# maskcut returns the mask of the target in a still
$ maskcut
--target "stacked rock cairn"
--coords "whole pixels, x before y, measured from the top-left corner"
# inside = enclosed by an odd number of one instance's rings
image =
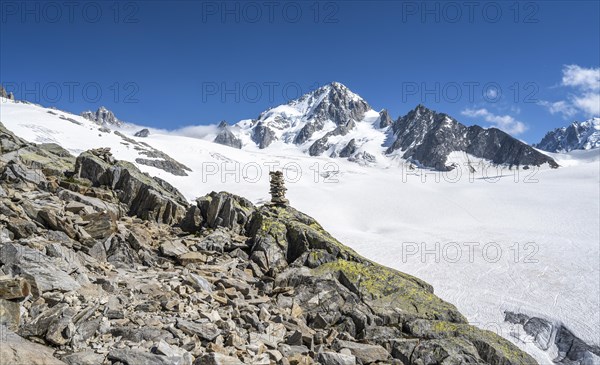
[[[285,198],[285,192],[287,189],[285,188],[283,174],[281,171],[270,172],[270,193],[272,197],[270,202],[275,205],[284,206],[289,205],[289,201]]]

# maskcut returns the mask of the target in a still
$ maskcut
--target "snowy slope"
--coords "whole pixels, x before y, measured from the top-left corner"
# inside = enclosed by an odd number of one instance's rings
[[[461,167],[450,173],[409,168],[403,159],[388,159],[386,163],[366,166],[326,155],[311,157],[291,143],[283,143],[284,136],[267,149],[259,149],[257,145],[240,150],[202,140],[153,131],[147,138],[132,137],[136,130],[121,130],[127,136],[168,154],[191,169],[187,176],[175,176],[162,170],[139,164],[140,169],[167,180],[191,199],[214,190],[241,194],[258,204],[268,199],[268,166],[284,169],[288,185],[288,197],[294,207],[314,217],[336,237],[362,254],[380,263],[417,276],[431,283],[439,296],[453,303],[473,323],[497,332],[532,354],[542,363],[547,364],[556,354],[541,351],[530,341],[523,342],[516,339],[515,329],[504,322],[504,311],[509,310],[544,317],[563,324],[589,344],[600,345],[599,278],[600,150],[551,155],[564,167],[557,169],[508,170],[490,167],[483,161],[461,152],[452,153],[449,157]],[[0,121],[19,136],[33,142],[56,142],[75,154],[93,147],[111,147],[116,158],[133,161],[141,155],[118,134],[101,132],[98,125],[81,117],[37,106],[0,99]],[[371,129],[375,120],[364,120],[365,129]],[[467,168],[466,161],[474,166],[474,174]]]

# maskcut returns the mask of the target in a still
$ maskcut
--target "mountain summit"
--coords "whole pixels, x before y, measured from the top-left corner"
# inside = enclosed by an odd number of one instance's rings
[[[117,119],[113,112],[109,110],[102,105],[96,112],[88,111],[82,112],[81,116],[100,125],[107,126],[112,126],[121,127],[125,123]]]
[[[277,140],[287,143],[293,143],[297,145],[301,145],[309,141],[314,140],[313,136],[322,132],[328,132],[340,126],[352,129],[354,123],[362,121],[368,111],[372,110],[366,101],[339,82],[332,82],[285,104],[272,108],[260,114],[257,119],[252,121],[248,128],[251,132],[252,140],[261,148],[265,148]]]

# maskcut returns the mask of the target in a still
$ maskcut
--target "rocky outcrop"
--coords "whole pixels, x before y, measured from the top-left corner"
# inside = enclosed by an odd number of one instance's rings
[[[177,223],[184,216],[187,209],[187,202],[166,189],[149,176],[139,171],[134,165],[124,161],[108,162],[96,155],[94,151],[89,151],[81,154],[76,160],[75,171],[77,177],[87,179],[95,186],[106,186],[115,191],[116,195],[120,202],[126,205],[128,209],[128,214],[137,216],[143,219],[148,219],[167,224]]]
[[[89,111],[82,112],[81,116],[93,122],[103,126],[114,126],[121,127],[125,123],[117,119],[113,112],[109,110],[102,106],[95,112]]]
[[[261,150],[269,146],[276,138],[275,133],[267,126],[259,122],[253,130],[252,137],[253,141],[258,145]]]
[[[245,234],[246,226],[255,209],[251,202],[241,197],[225,192],[211,192],[211,193],[196,200],[196,205],[189,208],[186,214],[186,218],[182,221],[182,225],[189,232],[194,232],[203,227],[214,229],[218,227],[224,227],[236,234]]]
[[[307,122],[298,133],[293,141],[297,144],[302,144],[308,141],[312,136],[315,132],[323,128],[323,123],[316,121],[310,121],[312,122]]]
[[[192,171],[188,167],[170,158],[166,159],[154,159],[136,158],[135,162],[139,164],[153,167],[167,172],[172,174],[176,176],[188,176],[187,171]]]
[[[215,138],[213,142],[235,148],[240,149],[242,148],[242,144],[241,140],[234,135],[225,121],[223,121],[218,125],[219,132]]]
[[[0,280],[0,320],[12,328],[2,329],[2,362],[39,364],[142,364],[146,365],[255,364],[403,364],[407,365],[471,363],[501,365],[534,365],[533,359],[499,336],[470,326],[454,306],[435,296],[432,287],[421,280],[367,260],[332,237],[314,219],[287,205],[255,206],[245,199],[226,192],[208,194],[186,209],[174,187],[139,172],[133,165],[115,160],[106,148],[84,152],[76,159],[76,170],[57,175],[45,175],[46,184],[34,184],[17,175],[5,179],[7,166],[0,166],[0,272],[8,275]],[[18,158],[12,162],[27,169]],[[6,140],[18,146],[18,140]]]
[[[600,118],[593,118],[583,122],[574,122],[569,126],[556,129],[547,133],[538,144],[534,144],[535,148],[551,152],[568,152],[574,150],[584,150],[600,148]]]
[[[534,344],[541,350],[557,354],[557,356],[553,361],[558,364],[595,364],[600,362],[600,347],[588,344],[576,336],[568,329],[560,323],[556,323],[544,318],[536,317],[532,317],[524,314],[507,311],[505,314],[505,321],[514,324],[521,326],[525,333],[533,338]]]
[[[135,162],[139,164],[157,168],[177,176],[187,176],[187,172],[192,171],[189,167],[177,161],[167,154],[161,151],[156,149],[144,142],[135,140],[135,139],[128,137],[119,131],[115,131],[114,134],[122,138],[125,145],[133,145],[135,150],[141,155],[147,156],[149,158],[136,158]]]
[[[420,105],[395,122],[392,127],[395,139],[392,145],[385,152],[389,154],[399,150],[402,157],[419,165],[440,170],[450,170],[454,167],[447,164],[447,157],[451,152],[460,151],[490,161],[495,164],[514,166],[539,166],[547,163],[551,167],[555,168],[559,165],[551,158],[537,151],[528,145],[495,128],[485,129],[476,125],[467,127],[445,114],[432,111]]]
[[[351,120],[346,123],[338,126],[334,129],[332,131],[328,132],[322,137],[317,140],[310,146],[309,151],[310,156],[318,156],[322,154],[330,148],[330,146],[328,142],[330,137],[337,136],[343,136],[347,134],[351,129],[355,128],[355,123]]]
[[[383,110],[379,112],[379,128],[385,128],[390,126],[393,124],[393,120],[386,109],[383,109]]]
[[[16,364],[31,365],[69,365],[53,356],[54,351],[50,348],[23,339],[13,332],[5,328],[0,328],[0,333],[2,333],[2,344],[0,347],[0,360],[2,365]]]
[[[354,138],[348,142],[348,144],[340,151],[339,156],[342,157],[349,157],[351,156],[357,151],[358,147]]]
[[[150,134],[149,130],[146,128],[144,128],[134,134],[135,137],[139,137],[144,138],[149,136]]]

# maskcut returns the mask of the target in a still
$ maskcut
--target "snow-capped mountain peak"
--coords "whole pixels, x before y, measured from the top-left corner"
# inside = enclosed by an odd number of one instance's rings
[[[568,126],[555,129],[547,133],[539,143],[534,145],[537,148],[551,152],[568,152],[572,150],[586,150],[596,148],[600,148],[600,118],[593,118],[582,122],[575,121]]]
[[[239,122],[236,126],[249,142],[255,144],[261,149],[269,147],[274,142],[291,145],[297,145],[312,155],[321,155],[328,151],[330,155],[335,155],[345,147],[353,138],[358,136],[350,131],[356,131],[358,124],[368,123],[366,129],[373,130],[377,127],[376,121],[381,116],[373,110],[366,101],[339,82],[332,82],[287,103],[267,110],[259,115],[256,120]],[[384,138],[380,132],[376,135],[367,131],[366,135],[354,142],[354,146],[365,144],[356,141],[366,142],[379,137]],[[382,148],[378,147],[376,153],[380,153]]]

